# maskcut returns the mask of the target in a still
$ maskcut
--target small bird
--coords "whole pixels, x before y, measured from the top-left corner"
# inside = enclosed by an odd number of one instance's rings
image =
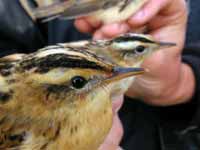
[[[110,23],[123,21],[127,19],[132,15],[148,1],[149,0],[60,0],[60,2],[58,1],[46,6],[42,6],[35,9],[33,9],[33,15],[34,17],[40,19],[45,19],[42,21],[48,21],[56,18],[71,19],[78,17],[83,16],[89,15],[92,19],[99,20],[106,24],[106,23]]]
[[[123,34],[111,39],[101,40],[89,40],[60,44],[64,47],[76,47],[81,49],[86,49],[90,51],[96,55],[100,56],[109,61],[117,65],[125,67],[140,67],[144,60],[149,57],[153,54],[161,49],[168,48],[174,46],[176,46],[176,44],[172,42],[165,42],[157,41],[150,35],[130,33],[125,33],[127,34]],[[116,86],[122,93],[126,92],[128,87],[132,84],[135,78],[136,77],[132,77],[130,78],[124,79],[119,82],[118,82],[120,86]],[[148,70],[148,67],[144,69]],[[129,86],[126,85],[129,83]],[[121,92],[117,92],[115,93],[119,93]]]
[[[28,54],[17,54],[4,57],[0,59],[0,149],[3,150],[65,150],[97,150],[99,146],[103,141],[110,129],[112,124],[112,109],[111,102],[113,93],[115,93],[115,85],[120,86],[119,82],[124,79],[130,77],[144,73],[144,69],[140,68],[133,68],[121,67],[110,62],[90,52],[83,48],[69,47],[64,47],[60,45],[46,47],[34,53]]]
[[[157,41],[150,35],[146,34],[126,33],[125,33],[111,39],[95,40],[86,40],[73,42],[65,43],[58,44],[64,47],[71,47],[82,48],[86,49],[94,54],[102,57],[107,60],[120,66],[127,67],[139,67],[147,57],[151,56],[153,53],[158,51],[161,49],[167,48],[171,47],[176,46],[176,43],[170,42]]]

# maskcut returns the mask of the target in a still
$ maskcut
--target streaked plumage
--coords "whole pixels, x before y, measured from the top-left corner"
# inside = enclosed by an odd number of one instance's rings
[[[140,66],[143,61],[146,57],[148,57],[154,53],[155,52],[163,48],[174,46],[176,45],[175,43],[167,42],[156,41],[153,37],[149,35],[131,33],[127,33],[118,36],[112,39],[100,40],[88,40],[75,42],[67,43],[61,43],[60,45],[67,48],[68,47],[75,47],[81,49],[85,49],[95,54],[96,55],[100,56],[109,61],[118,65],[126,67],[136,67]]]
[[[103,40],[89,41],[91,40],[86,41],[82,41],[76,42],[59,44],[65,47],[76,47],[80,49],[85,49],[92,52],[99,56],[100,56],[109,61],[120,66],[127,67],[140,67],[144,60],[149,57],[154,53],[159,50],[163,48],[171,47],[176,45],[175,43],[167,42],[156,41],[152,36],[148,35],[141,34],[127,33],[128,34],[123,34],[112,39]],[[116,87],[116,90],[120,91],[123,93],[128,90],[127,89],[133,82],[135,78],[136,77],[131,77],[133,78],[122,79]]]
[[[60,17],[58,18],[70,19],[82,16],[89,15],[93,17],[95,19],[102,21],[102,22],[107,23],[117,22],[125,20],[135,13],[144,3],[148,1],[149,0],[63,0],[60,2],[56,2],[50,5],[40,7],[33,10],[33,15],[37,18],[46,18],[45,20],[47,21],[56,18]]]
[[[26,55],[24,54],[8,56],[0,59],[0,149],[25,150],[83,150],[96,150],[103,141],[109,130],[112,123],[112,109],[111,105],[112,93],[115,92],[113,86],[124,78],[143,73],[143,70],[139,68],[121,68],[114,64],[95,55],[88,51],[73,47],[66,48],[61,45],[47,47],[31,54]]]

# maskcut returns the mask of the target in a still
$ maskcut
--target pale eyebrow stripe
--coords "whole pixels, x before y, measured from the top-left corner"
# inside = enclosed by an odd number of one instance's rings
[[[36,57],[40,58],[45,57],[49,55],[60,54],[64,54],[71,55],[74,56],[72,55],[76,56],[80,56],[85,58],[87,57],[83,54],[79,52],[74,51],[66,50],[62,48],[58,48],[56,49],[49,50],[38,52],[40,53],[36,54]]]

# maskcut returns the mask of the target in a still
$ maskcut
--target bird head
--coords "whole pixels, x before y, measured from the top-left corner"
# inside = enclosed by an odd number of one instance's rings
[[[87,42],[80,43],[80,45],[84,45],[89,47],[89,49],[98,55],[102,56],[106,58],[116,64],[126,67],[137,67],[141,65],[146,58],[147,58],[157,51],[162,49],[164,48],[171,47],[176,45],[175,43],[167,42],[156,41],[152,36],[148,35],[131,33],[126,33],[128,34],[123,34],[112,39],[91,41],[92,42],[85,43]]]
[[[52,118],[56,119],[65,117],[67,113],[72,114],[75,112],[80,112],[91,109],[97,112],[101,108],[103,111],[105,105],[110,105],[110,95],[113,91],[113,87],[115,83],[125,78],[143,73],[145,70],[138,68],[127,68],[119,67],[87,51],[69,48],[68,49],[58,45],[45,48],[37,52],[27,55],[23,55],[14,59],[10,57],[4,58],[1,59],[1,80],[0,84],[1,88],[0,93],[0,102],[8,108],[15,106],[17,112],[26,112],[28,116],[35,116],[35,118],[47,117],[48,119]],[[62,111],[63,115],[59,115]]]
[[[177,45],[176,44],[168,42],[162,42],[154,40],[152,36],[148,35],[138,34],[129,33],[115,38],[109,41],[110,55],[116,55],[113,57],[118,64],[124,66],[132,66],[136,67],[140,66],[146,58],[150,56],[157,51],[161,49],[173,46]]]

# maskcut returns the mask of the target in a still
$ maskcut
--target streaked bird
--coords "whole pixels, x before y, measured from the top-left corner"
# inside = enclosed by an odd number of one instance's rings
[[[143,6],[148,0],[59,0],[61,1],[56,1],[53,3],[49,5],[39,7],[33,10],[33,15],[35,18],[44,19],[43,21],[48,21],[56,18],[71,19],[78,17],[83,16],[89,15],[90,16],[94,19],[102,21],[104,23],[108,23],[119,22],[127,19]]]
[[[145,72],[140,68],[131,68],[121,67],[110,62],[82,48],[70,47],[65,47],[61,45],[57,45],[44,48],[34,53],[28,54],[17,54],[4,57],[0,59],[0,149],[5,150],[45,150],[97,150],[99,146],[103,141],[110,129],[112,124],[112,109],[111,102],[113,94],[116,92],[114,87],[122,80]]]
[[[85,49],[89,51],[90,51],[96,55],[100,56],[109,61],[117,65],[125,67],[140,67],[141,65],[144,61],[146,59],[156,52],[162,49],[171,47],[176,46],[176,44],[172,42],[156,41],[152,36],[143,34],[127,33],[118,36],[112,39],[100,40],[92,40],[73,42],[69,43],[65,43],[59,44],[65,47],[76,47],[81,49]],[[119,82],[120,86],[115,86],[123,93],[128,90],[127,89],[133,82],[135,78],[136,77],[131,77],[133,78],[128,78],[123,80]],[[144,69],[148,70],[148,67]],[[126,85],[129,84],[129,86]]]
[[[129,33],[125,33],[127,34],[122,34],[116,37],[111,39],[97,40],[86,40],[73,42],[65,43],[60,43],[61,46],[68,48],[68,47],[81,48],[85,49],[95,54],[96,55],[100,56],[109,61],[118,65],[126,67],[139,67],[147,57],[151,56],[154,53],[162,49],[171,47],[176,46],[176,44],[172,42],[156,41],[151,35],[143,34]]]

